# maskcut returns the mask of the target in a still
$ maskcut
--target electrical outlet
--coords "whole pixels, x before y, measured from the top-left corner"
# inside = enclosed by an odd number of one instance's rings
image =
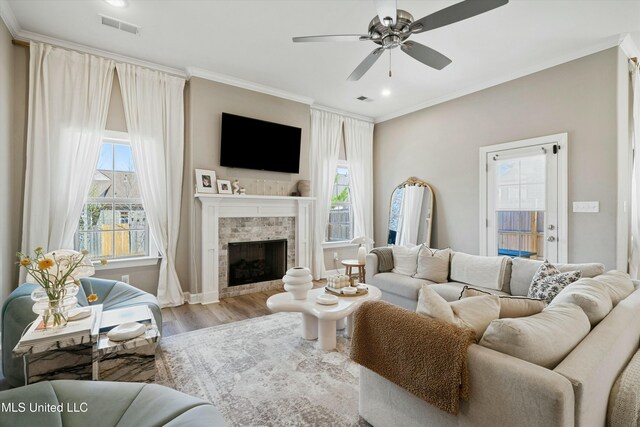
[[[123,282],[129,284],[130,279],[129,276],[130,275],[122,275],[121,280]]]

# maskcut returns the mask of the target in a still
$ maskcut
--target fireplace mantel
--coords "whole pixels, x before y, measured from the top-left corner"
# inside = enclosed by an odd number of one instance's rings
[[[200,267],[202,290],[196,301],[204,304],[219,302],[219,266],[218,262],[219,240],[219,218],[228,217],[295,217],[296,237],[295,260],[296,265],[309,266],[311,261],[311,209],[314,198],[304,197],[250,195],[210,194],[195,194],[196,198],[200,200],[201,208],[201,263]]]

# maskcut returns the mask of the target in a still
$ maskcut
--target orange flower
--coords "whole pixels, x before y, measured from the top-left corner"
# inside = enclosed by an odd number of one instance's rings
[[[27,258],[23,258],[22,260],[21,258],[20,264],[23,266],[27,266],[31,264],[31,261]]]
[[[94,302],[98,300],[98,297],[94,292],[87,297],[87,301],[90,303]]]
[[[42,270],[46,270],[53,267],[55,264],[55,263],[52,259],[48,258],[43,258],[38,264],[38,269]]]

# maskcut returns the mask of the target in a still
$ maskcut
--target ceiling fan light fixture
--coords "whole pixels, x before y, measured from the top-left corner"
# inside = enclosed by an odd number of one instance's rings
[[[126,0],[104,0],[106,3],[114,7],[123,8],[127,7],[128,3],[128,1]]]

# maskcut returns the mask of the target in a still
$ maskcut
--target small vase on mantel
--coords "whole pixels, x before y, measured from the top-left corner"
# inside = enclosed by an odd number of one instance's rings
[[[293,299],[298,300],[302,300],[306,299],[308,291],[313,287],[312,281],[313,279],[309,269],[304,267],[293,267],[287,271],[285,276],[283,276],[284,288],[286,291],[292,294]]]
[[[297,186],[298,191],[301,197],[309,197],[311,193],[310,182],[309,180],[299,180]]]

